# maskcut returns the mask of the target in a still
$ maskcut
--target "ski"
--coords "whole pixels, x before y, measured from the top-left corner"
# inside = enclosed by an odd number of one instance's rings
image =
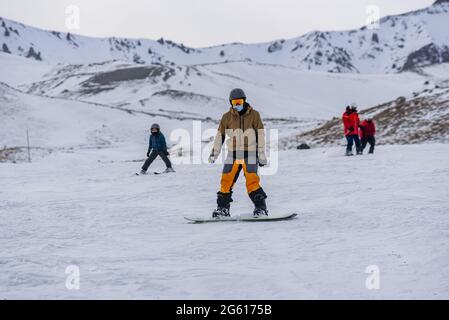
[[[158,171],[151,172],[147,172],[143,174],[141,173],[136,172],[133,176],[135,175],[136,176],[153,175],[157,175],[169,173],[173,173],[176,171],[168,171],[168,172],[164,170],[165,171],[156,172]]]

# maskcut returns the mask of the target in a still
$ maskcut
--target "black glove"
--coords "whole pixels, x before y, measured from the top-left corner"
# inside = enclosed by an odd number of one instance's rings
[[[146,155],[148,158],[150,155],[150,151],[149,149]]]
[[[348,128],[350,132],[354,131],[354,127],[350,127]]]

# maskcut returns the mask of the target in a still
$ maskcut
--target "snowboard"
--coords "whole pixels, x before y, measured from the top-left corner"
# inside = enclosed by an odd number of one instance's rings
[[[255,217],[251,214],[244,214],[235,216],[219,218],[214,218],[210,217],[206,218],[198,217],[185,217],[183,218],[192,223],[199,223],[222,222],[233,222],[231,221],[240,222],[267,222],[287,220],[295,218],[297,215],[297,213],[292,213],[288,214],[276,214],[265,216],[261,216]]]

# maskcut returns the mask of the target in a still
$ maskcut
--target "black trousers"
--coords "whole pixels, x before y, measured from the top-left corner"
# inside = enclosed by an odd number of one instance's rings
[[[348,135],[346,136],[347,142],[347,149],[346,147],[347,152],[351,152],[353,147],[353,145],[355,142],[356,150],[358,153],[361,149],[361,143],[359,137],[360,136],[356,134],[354,135]]]
[[[367,137],[363,137],[361,142],[362,146],[361,145],[362,151],[363,151],[367,144],[368,142],[370,145],[369,153],[374,153],[375,141],[375,137],[373,136],[369,136]]]
[[[146,160],[143,166],[142,165],[142,170],[147,171],[152,162],[156,159],[157,156],[160,156],[164,162],[168,169],[172,167],[172,165],[167,155],[166,156],[166,151],[159,151],[153,150],[150,154],[148,158]]]

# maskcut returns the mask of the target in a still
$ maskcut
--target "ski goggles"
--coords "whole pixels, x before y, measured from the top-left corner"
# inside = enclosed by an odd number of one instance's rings
[[[245,99],[241,98],[239,99],[232,99],[231,101],[231,105],[234,107],[238,105],[243,105],[245,101]]]

